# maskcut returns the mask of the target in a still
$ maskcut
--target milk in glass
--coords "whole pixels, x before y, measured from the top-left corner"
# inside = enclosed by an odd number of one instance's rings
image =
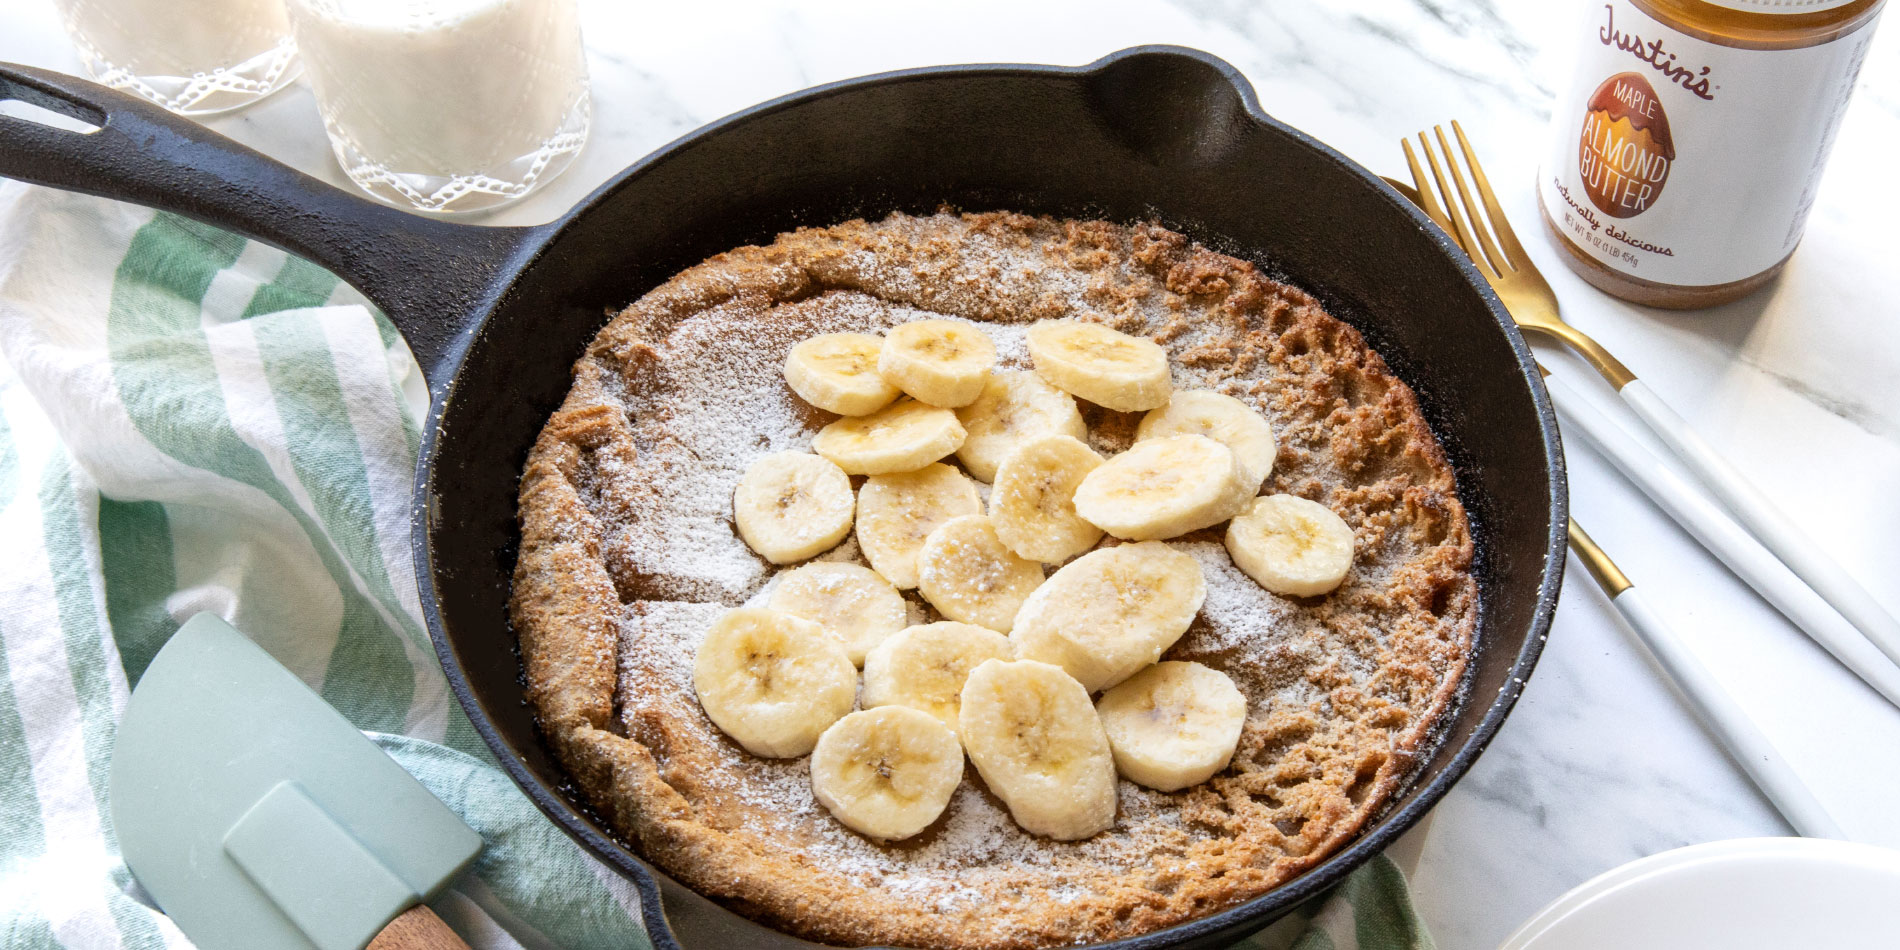
[[[562,172],[583,145],[589,125],[589,93],[577,14],[573,0],[288,0],[292,24],[334,151],[348,176],[372,195],[396,205],[437,212],[482,211],[520,198]]]
[[[298,75],[298,61],[281,0],[82,0],[55,0],[67,30],[90,77],[104,85],[136,94],[183,115],[220,113],[248,105],[290,84]]]

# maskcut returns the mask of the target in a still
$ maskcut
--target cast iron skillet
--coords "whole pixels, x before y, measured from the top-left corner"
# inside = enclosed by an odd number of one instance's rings
[[[0,99],[19,99],[102,127],[85,135],[0,115],[0,175],[167,209],[262,240],[325,265],[374,300],[404,334],[433,395],[415,478],[413,541],[423,612],[450,685],[503,767],[556,824],[636,884],[659,947],[810,947],[739,917],[676,884],[624,847],[581,804],[536,734],[505,613],[516,543],[516,482],[531,441],[569,387],[571,366],[606,314],[706,256],[798,227],[940,206],[1163,222],[1217,248],[1257,262],[1314,293],[1362,332],[1413,389],[1453,461],[1478,544],[1479,645],[1465,694],[1410,786],[1361,837],[1288,885],[1233,909],[1116,944],[1119,948],[1215,947],[1265,926],[1384,848],[1439,800],[1495,734],[1537,659],[1560,586],[1566,516],[1564,473],[1554,418],[1524,342],[1481,278],[1439,231],[1379,179],[1319,142],[1264,115],[1244,77],[1223,61],[1191,49],[1143,47],[1114,54],[1083,68],[1001,65],[917,69],[826,85],[752,108],[693,133],[630,167],[554,223],[532,228],[471,227],[406,214],[339,191],[137,99],[53,72],[0,65]]]

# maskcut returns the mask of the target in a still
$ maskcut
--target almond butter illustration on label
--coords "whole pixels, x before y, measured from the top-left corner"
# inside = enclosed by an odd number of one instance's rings
[[[1595,90],[1586,108],[1579,144],[1579,170],[1585,193],[1598,209],[1615,218],[1631,218],[1651,208],[1663,189],[1676,156],[1669,120],[1651,84],[1639,73],[1627,72],[1610,77]]]

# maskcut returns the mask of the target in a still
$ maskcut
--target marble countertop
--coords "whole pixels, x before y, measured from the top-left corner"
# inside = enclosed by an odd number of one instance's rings
[[[544,191],[487,219],[500,224],[544,222],[641,155],[716,117],[811,84],[896,68],[954,62],[1019,61],[1081,64],[1126,45],[1172,43],[1202,48],[1232,61],[1253,81],[1265,109],[1382,173],[1403,177],[1399,138],[1454,117],[1473,135],[1521,233],[1539,234],[1531,178],[1568,50],[1552,48],[1563,24],[1586,4],[1479,0],[1358,0],[1324,5],[1233,0],[973,2],[902,8],[867,1],[638,4],[582,0],[596,105],[593,139],[572,169]],[[1527,242],[1574,323],[1599,337],[1895,611],[1900,605],[1900,298],[1899,190],[1890,186],[1893,145],[1900,142],[1900,25],[1877,36],[1799,251],[1778,282],[1744,301],[1711,310],[1676,314],[1620,303],[1582,284],[1541,236]],[[1495,743],[1438,809],[1416,848],[1415,897],[1441,947],[1489,948],[1545,903],[1597,873],[1643,855],[1705,840],[1791,833],[1680,703],[1584,572],[1573,564],[1544,659]],[[1582,443],[1569,445],[1574,511],[1778,746],[1854,838],[1900,847],[1900,714],[1814,646]],[[301,169],[342,185],[307,89],[301,85],[252,109],[208,124]],[[0,12],[0,60],[79,71],[48,0],[19,0]],[[1540,358],[1635,426],[1578,360],[1540,348]]]

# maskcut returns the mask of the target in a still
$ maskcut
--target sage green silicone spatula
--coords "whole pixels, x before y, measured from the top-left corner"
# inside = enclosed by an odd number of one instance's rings
[[[467,948],[422,902],[433,898],[479,851],[482,840],[442,803],[270,655],[212,614],[200,614],[184,624],[153,660],[133,692],[119,728],[110,779],[112,812],[124,859],[140,883],[200,950],[393,950]]]

